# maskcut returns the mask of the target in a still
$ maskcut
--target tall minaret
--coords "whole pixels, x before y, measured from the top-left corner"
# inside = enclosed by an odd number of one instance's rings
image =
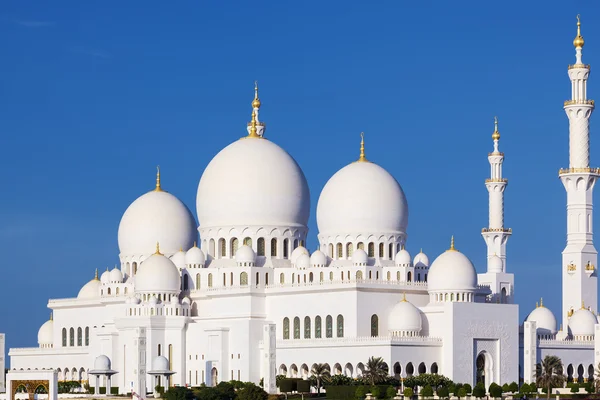
[[[512,302],[513,298],[514,276],[506,273],[506,244],[509,237],[512,233],[511,228],[504,228],[504,193],[508,180],[502,176],[502,170],[504,155],[499,149],[500,133],[498,129],[498,121],[495,116],[495,128],[492,136],[494,147],[493,152],[488,154],[488,160],[490,164],[490,178],[485,180],[485,184],[489,194],[489,227],[482,229],[482,235],[487,245],[487,272],[479,276],[480,284],[488,284],[492,292],[492,301],[501,302]]]
[[[567,327],[569,319],[573,311],[579,309],[582,304],[589,306],[595,313],[597,309],[597,252],[593,244],[593,187],[600,173],[598,168],[590,168],[589,157],[589,120],[594,108],[594,101],[587,98],[587,82],[591,67],[582,63],[582,49],[585,41],[581,35],[579,16],[577,16],[577,35],[573,42],[576,52],[576,64],[568,66],[568,72],[571,83],[571,100],[565,101],[564,108],[569,119],[569,168],[559,170],[559,176],[567,192],[567,244],[562,254],[563,284],[563,303],[562,308],[563,326]]]

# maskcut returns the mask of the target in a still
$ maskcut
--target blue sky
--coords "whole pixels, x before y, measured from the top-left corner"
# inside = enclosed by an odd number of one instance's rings
[[[486,225],[488,200],[484,182],[489,172],[487,153],[492,150],[493,116],[499,116],[508,185],[505,198],[505,222],[514,232],[508,243],[508,270],[516,274],[516,296],[523,319],[542,295],[545,304],[558,314],[561,289],[561,255],[565,242],[565,192],[557,176],[558,168],[568,166],[568,122],[561,105],[571,93],[566,66],[574,62],[575,15],[581,12],[585,41],[584,62],[592,64],[589,97],[600,98],[600,79],[592,72],[600,63],[599,5],[594,2],[480,2],[397,2],[211,2],[96,2],[64,1],[60,3],[7,1],[0,4],[0,51],[2,55],[0,86],[0,171],[0,250],[3,254],[0,320],[9,347],[36,346],[37,329],[48,318],[47,298],[73,297],[95,272],[118,263],[117,228],[122,213],[134,199],[154,187],[155,165],[161,164],[164,188],[180,197],[194,213],[197,184],[206,165],[219,150],[245,134],[255,79],[261,84],[261,119],[268,123],[267,137],[285,148],[303,168],[311,189],[310,250],[316,247],[315,207],[320,191],[331,174],[357,158],[361,131],[366,131],[367,157],[389,170],[403,186],[410,205],[408,250],[414,254],[422,247],[432,259],[447,248],[452,233],[458,249],[469,255],[481,272],[485,269],[485,245],[479,231]],[[600,167],[595,126],[592,116],[592,164]]]

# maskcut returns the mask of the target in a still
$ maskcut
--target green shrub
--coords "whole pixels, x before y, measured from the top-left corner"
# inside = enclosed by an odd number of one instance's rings
[[[119,387],[111,387],[110,390],[110,394],[113,395],[118,395],[119,393]]]
[[[445,398],[444,399],[449,397],[449,389],[443,386],[437,390],[437,393],[438,397],[443,398]]]
[[[356,393],[360,386],[330,386],[326,385],[325,388],[326,392],[326,396],[328,399],[345,400],[353,400],[356,398],[360,399],[364,397],[366,393],[366,388],[363,388],[364,392],[363,391],[362,397],[354,397],[357,395]]]
[[[165,392],[165,390],[163,386],[159,385],[158,384],[155,388],[156,393],[158,393],[162,398]]]
[[[430,385],[426,385],[421,389],[420,394],[421,396],[426,397],[432,397],[433,395],[433,390],[431,386]]]
[[[519,390],[518,384],[515,382],[513,382],[509,384],[509,392],[513,393],[517,393]]]
[[[405,399],[409,399],[413,397],[414,393],[413,389],[409,387],[406,387],[403,392]]]
[[[499,384],[493,383],[491,385],[490,383],[489,392],[491,397],[495,398],[502,397],[503,388],[498,385]]]
[[[366,388],[363,386],[358,386],[355,391],[355,393],[354,397],[359,400],[362,399],[364,399],[366,395]]]
[[[467,393],[464,386],[459,388],[457,394],[456,392],[457,397],[462,398],[466,397]]]
[[[351,377],[343,375],[339,374],[341,375],[335,375],[331,376],[328,380],[328,385],[337,386],[343,386],[352,385],[353,381]]]
[[[579,386],[580,385],[576,383],[572,385],[570,391],[572,393],[578,393],[580,388]]]
[[[595,391],[595,385],[593,381],[588,381],[585,385],[584,387],[587,393],[590,394],[594,393]]]
[[[260,387],[250,383],[249,384],[245,384],[243,388],[237,391],[237,400],[268,400],[268,393]]]
[[[165,400],[191,400],[194,396],[191,390],[185,387],[180,386],[171,387],[165,391]],[[215,387],[201,389],[201,393],[207,395],[211,390],[211,393],[220,393],[220,391],[219,386],[221,386],[221,383]],[[218,397],[218,395],[213,398],[219,398],[223,399],[223,397]],[[202,400],[202,397],[198,398]]]
[[[482,383],[478,383],[473,389],[473,393],[472,391],[473,396],[477,398],[481,398],[485,396],[486,395],[486,391],[485,388]]]
[[[106,387],[99,387],[99,394],[106,394]]]
[[[373,397],[378,398],[380,398],[381,394],[381,393],[380,389],[376,386],[372,386],[369,391]]]
[[[510,390],[508,383],[504,383],[502,386],[502,391],[503,393],[507,393],[511,391]]]
[[[473,390],[470,384],[466,383],[468,384],[464,384],[463,387],[465,390],[466,394],[468,394],[472,393],[472,389]]]
[[[386,390],[386,398],[391,399],[395,397],[397,392],[395,388],[393,386],[389,386]]]

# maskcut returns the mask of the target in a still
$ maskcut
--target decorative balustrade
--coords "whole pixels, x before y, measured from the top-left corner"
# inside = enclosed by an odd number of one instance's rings
[[[443,342],[442,338],[423,336],[384,336],[372,337],[367,337],[328,338],[312,339],[279,339],[276,344],[277,348],[282,348],[291,347],[296,348],[300,347],[325,346],[337,347],[341,345],[357,345],[366,344],[370,345],[377,344],[385,345],[396,344],[411,344],[441,346]]]
[[[574,69],[581,69],[581,68],[590,70],[591,68],[592,67],[588,64],[583,64],[579,63],[581,64],[576,64],[568,65],[568,68],[569,70]]]
[[[581,168],[570,168],[560,169],[559,171],[559,175],[573,173],[585,173],[600,174],[600,168],[596,168],[585,167]]]
[[[484,181],[487,183],[504,183],[508,182],[508,179],[506,178],[489,178]]]
[[[567,100],[564,102],[564,106],[575,105],[595,105],[595,101],[593,100]]]
[[[512,229],[510,228],[482,228],[482,233],[491,232],[497,232],[512,233]]]
[[[540,347],[570,347],[574,346],[585,347],[589,347],[594,348],[594,339],[588,340],[580,340],[568,339],[564,340],[550,339],[539,339],[538,342]]]

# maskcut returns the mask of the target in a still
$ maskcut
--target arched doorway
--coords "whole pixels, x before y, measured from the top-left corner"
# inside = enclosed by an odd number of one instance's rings
[[[414,367],[412,363],[413,362],[409,362],[406,367],[405,370],[407,378],[408,377],[413,376],[414,372]]]
[[[501,303],[505,304],[506,302],[507,304],[507,293],[506,288],[502,288],[501,291]]]
[[[401,366],[399,362],[397,362],[393,365],[393,369],[394,377],[399,380],[401,377]]]
[[[483,351],[477,356],[475,364],[476,365],[475,380],[476,383],[482,383],[486,388],[493,380],[493,369],[492,360],[490,356],[487,352]]]
[[[418,373],[421,374],[425,374],[426,372],[426,368],[425,363],[421,362],[418,367]]]
[[[345,375],[349,377],[353,377],[353,367],[351,363],[347,363],[345,366]]]
[[[357,366],[357,377],[362,377],[364,373],[365,368],[363,363],[358,363]]]
[[[309,375],[309,370],[307,364],[302,364],[301,367],[301,376],[303,379],[307,379]]]
[[[573,375],[574,369],[572,364],[569,364],[567,368],[567,382],[573,382]]]
[[[438,367],[437,363],[434,362],[431,366],[430,372],[433,374],[437,374],[438,372]]]
[[[578,375],[577,380],[578,383],[583,383],[584,379],[584,376],[585,370],[582,364],[581,363],[578,367],[577,371]]]
[[[287,368],[285,364],[281,364],[279,368],[279,374],[282,375],[287,376]]]
[[[216,386],[218,383],[218,371],[216,367],[213,367],[211,371],[211,386]]]
[[[298,376],[298,368],[295,363],[290,366],[290,373],[292,378],[297,378]]]
[[[338,363],[337,362],[334,366],[334,375],[338,375],[342,374],[342,368],[340,364]]]

